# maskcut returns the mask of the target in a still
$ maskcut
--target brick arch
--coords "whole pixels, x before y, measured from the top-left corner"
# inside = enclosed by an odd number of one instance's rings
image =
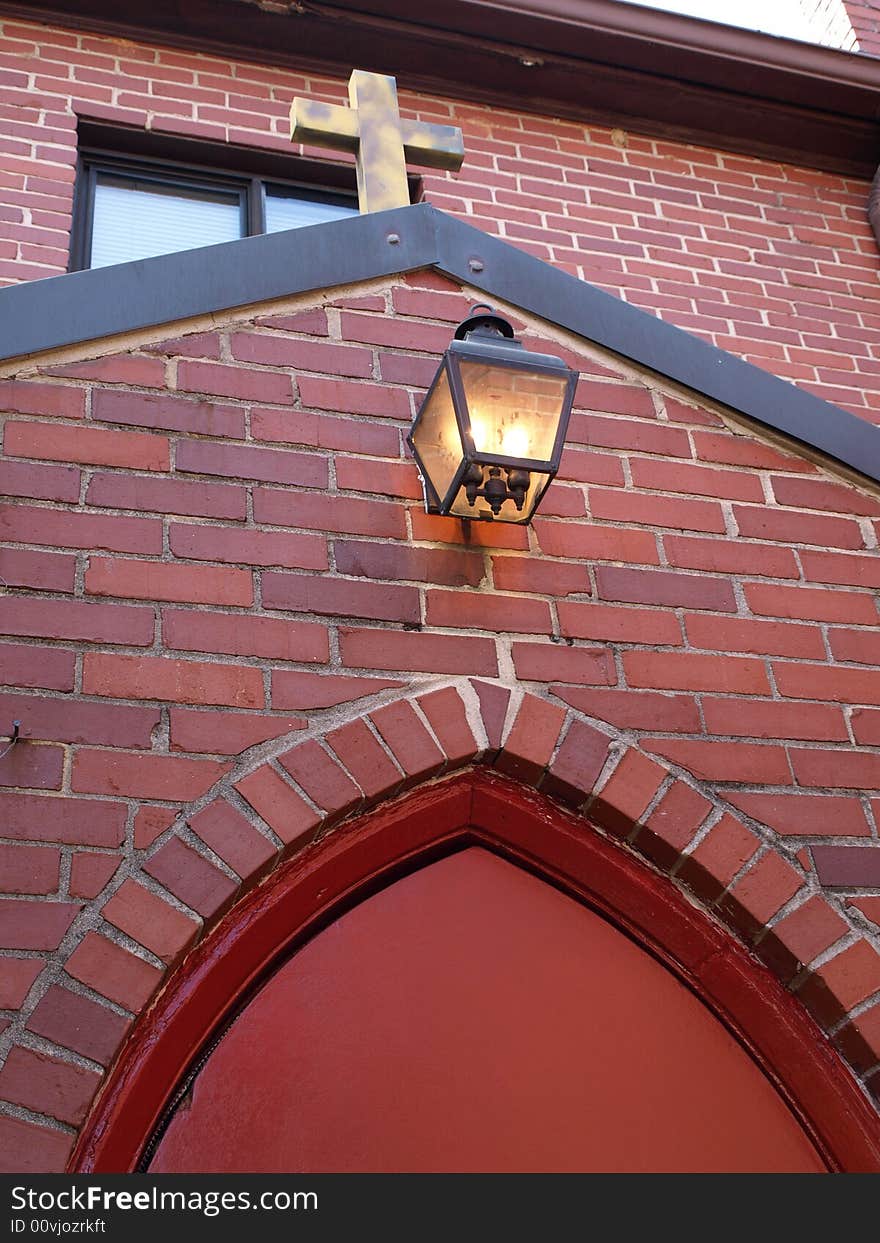
[[[95,1049],[84,1054],[110,1068],[129,1040],[134,1023],[183,969],[193,947],[222,924],[223,916],[256,885],[341,823],[392,801],[416,787],[466,768],[493,770],[545,796],[593,826],[684,889],[761,958],[785,988],[791,989],[829,1035],[857,1078],[874,1067],[879,1040],[863,1001],[880,987],[880,957],[868,941],[858,936],[816,888],[816,882],[766,834],[762,836],[686,774],[681,775],[573,709],[493,683],[460,678],[441,687],[404,695],[304,738],[290,736],[276,741],[248,772],[229,775],[181,815],[101,907],[101,917],[124,935],[111,941],[94,926],[80,938],[64,966],[69,976],[114,1008],[73,992],[81,1023],[94,1026]],[[27,1067],[35,1095],[28,1107],[69,1122],[64,1132],[14,1121],[35,1171],[62,1168],[71,1153],[73,1125],[94,1129],[101,1110],[100,1078],[79,1066],[52,1061]],[[131,951],[126,937],[144,947],[142,956]]]

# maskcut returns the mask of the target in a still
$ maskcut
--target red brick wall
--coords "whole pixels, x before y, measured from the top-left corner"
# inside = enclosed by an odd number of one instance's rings
[[[844,5],[859,43],[859,50],[864,54],[880,57],[880,4],[875,0],[844,0]]]
[[[5,422],[0,486],[11,499],[0,508],[3,720],[21,719],[23,739],[0,764],[3,808],[0,1019],[9,1056],[0,1077],[0,1124],[15,1159],[38,1169],[60,1166],[102,1073],[169,964],[280,851],[298,848],[326,814],[337,818],[411,776],[490,755],[506,737],[505,768],[575,807],[589,799],[612,741],[620,767],[590,813],[690,889],[761,953],[841,1046],[870,1093],[880,1095],[880,651],[878,628],[880,501],[876,495],[578,343],[521,324],[527,344],[562,350],[583,373],[561,472],[531,528],[478,525],[468,535],[456,521],[425,516],[402,436],[452,330],[473,300],[440,278],[425,274],[310,304],[260,308],[245,322],[176,326],[95,358],[95,346],[27,364],[0,381]],[[485,735],[475,743],[458,688],[473,676],[488,682]],[[429,759],[412,758],[418,736]]]
[[[880,422],[880,261],[866,215],[868,184],[829,174],[557,120],[423,98],[401,90],[405,113],[463,127],[468,158],[460,175],[431,174],[424,179],[427,200],[610,291],[870,419]],[[37,278],[65,271],[76,154],[76,121],[79,116],[257,147],[291,150],[287,138],[289,102],[296,93],[344,102],[345,83],[10,20],[0,24],[0,283]]]

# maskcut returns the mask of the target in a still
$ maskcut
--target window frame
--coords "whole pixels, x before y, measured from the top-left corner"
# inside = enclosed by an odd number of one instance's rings
[[[355,167],[320,163],[256,150],[174,140],[152,144],[156,153],[143,149],[144,144],[109,135],[102,141],[82,144],[79,149],[74,199],[68,272],[90,270],[91,260],[96,182],[99,174],[136,177],[185,188],[238,192],[242,217],[242,237],[266,233],[265,191],[277,187],[305,198],[357,209]],[[420,190],[418,179],[410,178],[411,194]],[[260,164],[259,173],[247,167]],[[183,154],[194,158],[179,159],[180,148]]]

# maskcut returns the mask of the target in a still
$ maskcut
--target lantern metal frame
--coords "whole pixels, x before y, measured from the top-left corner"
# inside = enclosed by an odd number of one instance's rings
[[[516,337],[511,324],[485,304],[479,304],[458,327],[405,439],[418,466],[423,485],[426,513],[448,516],[462,488],[470,495],[485,497],[491,509],[465,517],[473,520],[490,521],[498,519],[498,511],[505,500],[513,500],[517,509],[515,498],[518,490],[524,500],[533,473],[547,475],[546,480],[531,501],[529,511],[521,517],[505,517],[497,520],[517,524],[528,524],[559,468],[579,374],[557,356],[529,351]],[[551,377],[565,382],[552,452],[548,459],[520,457],[476,450],[466,387],[460,367],[464,362],[474,362],[502,370],[512,370]],[[441,496],[414,441],[421,418],[444,379],[448,386],[462,450],[462,459],[445,493]],[[500,471],[506,471],[505,492],[496,509],[484,490],[490,477],[500,478]],[[479,470],[482,488],[476,483],[475,470]]]

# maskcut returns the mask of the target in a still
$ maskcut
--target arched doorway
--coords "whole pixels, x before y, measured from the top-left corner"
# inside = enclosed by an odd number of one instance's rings
[[[85,1127],[71,1167],[78,1171],[407,1169],[878,1169],[877,1138],[866,1105],[829,1043],[795,999],[731,935],[632,853],[544,798],[494,774],[472,770],[417,791],[326,835],[242,899],[188,958],[133,1035]]]
[[[827,1168],[790,1109],[742,1046],[676,976],[614,926],[574,898],[482,847],[470,846],[429,864],[372,895],[326,927],[284,964],[232,1024],[173,1110],[149,1166],[150,1172],[736,1171],[820,1171]]]

